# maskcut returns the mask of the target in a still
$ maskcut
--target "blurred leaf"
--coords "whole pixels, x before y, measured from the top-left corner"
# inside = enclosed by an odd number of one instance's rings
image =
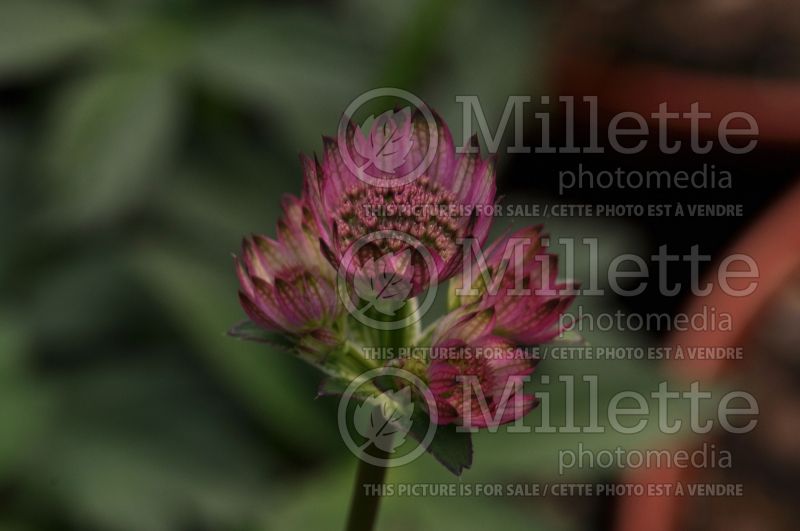
[[[506,2],[500,10],[492,0],[482,0],[468,3],[459,2],[455,9],[450,9],[446,28],[437,44],[442,59],[431,66],[426,77],[431,88],[425,98],[450,123],[456,145],[463,145],[462,126],[463,104],[458,102],[453,95],[478,95],[491,132],[495,133],[510,95],[536,94],[544,91],[547,78],[543,73],[542,59],[547,56],[545,48],[549,36],[547,23],[550,10],[547,3],[516,0]],[[504,154],[506,142],[512,138],[514,129],[510,122],[504,133],[499,152]],[[499,165],[506,164],[510,157],[499,157]],[[473,119],[473,134],[477,125]]]
[[[67,57],[75,54],[97,39],[103,32],[101,21],[84,5],[78,2],[71,2],[48,0],[4,0],[0,20],[0,79],[16,74],[31,72],[50,66]]]
[[[325,436],[320,435],[332,425],[323,421],[321,414],[314,406],[312,390],[305,395],[295,365],[300,362],[287,353],[272,351],[267,347],[233,340],[224,333],[231,323],[240,319],[243,313],[238,304],[233,266],[227,281],[202,266],[198,261],[166,249],[150,247],[140,249],[132,258],[132,265],[154,297],[175,319],[175,324],[183,330],[194,347],[251,408],[299,455],[313,455],[329,451]]]
[[[32,286],[27,299],[31,309],[26,316],[30,321],[30,327],[36,335],[39,346],[50,352],[54,349],[67,350],[85,355],[95,354],[86,351],[85,346],[111,336],[127,323],[128,302],[135,298],[131,293],[129,285],[130,276],[126,272],[116,249],[106,247],[96,248],[92,252],[78,253],[75,257],[59,259],[58,266],[46,268],[40,280]]]
[[[263,504],[267,466],[263,450],[251,434],[236,423],[231,411],[184,369],[169,362],[162,356],[138,356],[139,360],[58,376],[49,383],[60,398],[48,435],[35,445],[40,453],[32,464],[27,481],[30,486],[68,509],[71,521],[80,529],[91,528],[138,531],[144,529],[156,531],[185,528],[193,522],[205,521],[214,528],[241,521]]]
[[[24,218],[25,208],[28,203],[25,199],[20,197],[19,189],[22,184],[19,179],[15,179],[20,173],[20,160],[25,153],[24,146],[27,139],[19,124],[3,112],[0,116],[0,250],[6,250],[0,253],[0,285],[5,292],[5,283],[11,276],[10,272],[15,256],[9,250],[18,249],[21,242],[27,240],[23,234],[25,225]]]
[[[75,223],[108,218],[121,213],[132,204],[142,200],[152,179],[161,173],[163,163],[171,147],[178,118],[178,100],[172,80],[160,73],[141,71],[118,71],[99,74],[83,79],[71,87],[56,105],[52,132],[44,153],[51,184],[47,190],[53,216]]]
[[[454,7],[464,7],[451,0],[427,0],[415,6],[413,19],[404,29],[404,34],[390,41],[389,45],[391,49],[384,71],[381,76],[382,85],[396,87],[410,87],[422,82],[425,73],[435,66],[441,54],[442,42],[447,31]]]
[[[322,133],[333,134],[341,114],[351,100],[369,84],[369,67],[377,62],[378,57],[370,56],[368,48],[353,38],[357,33],[347,34],[331,20],[331,15],[323,11],[291,10],[285,9],[272,11],[268,16],[258,13],[241,13],[223,22],[220,27],[204,33],[197,43],[196,70],[203,81],[209,85],[243,100],[279,118],[275,131],[291,150],[312,151]]]
[[[5,477],[10,470],[15,470],[27,462],[34,443],[42,438],[47,425],[48,415],[48,395],[35,385],[26,365],[30,360],[30,339],[27,330],[11,310],[0,307],[0,424],[2,431],[0,438],[0,478]]]
[[[248,160],[247,168],[240,168],[226,161],[212,161],[204,171],[190,168],[177,172],[173,177],[159,182],[151,203],[167,226],[181,234],[183,242],[192,240],[194,244],[216,255],[221,249],[234,251],[239,245],[243,234],[269,232],[276,222],[280,207],[280,194],[289,193],[294,187],[299,189],[300,171],[299,162],[292,158],[293,168],[287,169],[272,160],[254,157],[252,169]],[[225,179],[220,179],[218,174],[208,174],[224,164]],[[240,163],[247,155],[243,153],[237,158]]]

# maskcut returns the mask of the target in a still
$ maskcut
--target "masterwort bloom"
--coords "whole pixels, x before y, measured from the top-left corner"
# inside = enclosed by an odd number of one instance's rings
[[[320,252],[318,238],[310,219],[310,214],[303,200],[287,195],[283,201],[283,213],[278,223],[278,238],[274,240],[259,234],[243,241],[241,257],[234,257],[240,285],[239,297],[241,305],[251,320],[262,328],[295,336],[310,336],[324,342],[333,340],[332,328],[342,311],[335,289],[335,271]]]
[[[460,320],[465,313],[482,311],[492,308],[495,318],[493,333],[507,338],[520,345],[535,345],[549,342],[559,336],[565,328],[562,318],[564,313],[573,301],[576,286],[569,282],[558,282],[558,256],[547,251],[547,236],[541,232],[541,226],[523,228],[494,242],[484,254],[485,263],[469,264],[464,273],[451,282],[450,290],[451,306],[460,307],[448,317],[450,323]]]
[[[533,394],[523,392],[524,379],[532,373],[537,360],[529,358],[524,351],[508,339],[489,334],[495,320],[489,311],[489,319],[475,318],[484,325],[476,327],[465,321],[453,332],[452,337],[436,344],[432,350],[432,360],[428,368],[428,383],[437,405],[437,423],[442,424],[454,423],[470,428],[492,428],[515,421],[528,413],[538,402]]]
[[[460,240],[469,237],[484,243],[489,230],[496,191],[494,165],[491,159],[482,159],[478,153],[456,154],[451,132],[439,117],[433,113],[434,123],[429,123],[421,112],[405,110],[397,116],[399,120],[389,120],[390,114],[384,113],[373,126],[367,139],[354,124],[349,128],[344,146],[332,138],[324,138],[324,153],[321,163],[304,157],[304,189],[327,256],[335,267],[344,266],[348,275],[368,262],[388,256],[404,257],[406,249],[414,251],[408,266],[412,297],[427,288],[433,280],[441,282],[459,272],[462,260]],[[435,152],[422,176],[397,186],[397,176],[407,174],[424,161],[430,146],[435,146]],[[366,144],[380,146],[384,150],[366,157]],[[350,246],[357,246],[359,251],[349,258],[347,253]],[[423,256],[428,256],[436,269],[431,271]],[[375,234],[385,235],[368,241],[363,240]],[[387,148],[387,136],[395,140]],[[393,234],[408,235],[397,239]],[[343,158],[346,149],[348,160]]]
[[[379,115],[366,135],[351,123],[337,139],[325,138],[322,160],[301,156],[304,173],[302,198],[285,197],[276,240],[258,235],[244,241],[241,257],[236,258],[241,304],[251,321],[260,328],[285,335],[298,345],[321,355],[310,360],[327,373],[352,380],[353,372],[335,371],[337,362],[361,370],[388,366],[405,368],[427,384],[435,401],[437,423],[482,428],[513,422],[528,413],[538,402],[522,385],[538,363],[527,348],[551,341],[564,332],[563,315],[574,298],[571,284],[557,281],[558,257],[548,251],[541,227],[527,227],[500,238],[484,251],[497,195],[493,160],[476,151],[457,154],[448,128],[437,115],[407,110]],[[341,299],[369,302],[359,307],[391,316],[407,303],[412,314],[419,315],[413,298],[433,285],[450,279],[449,311],[424,331],[406,325],[393,334],[373,333]],[[365,347],[399,346],[424,348],[412,358],[368,359]],[[352,289],[343,295],[340,284],[343,277]],[[423,171],[409,179],[402,178],[421,165]]]
[[[450,304],[453,309],[436,324],[431,335],[433,358],[427,368],[427,378],[437,403],[439,424],[454,423],[469,427],[492,427],[514,421],[528,413],[537,403],[534,395],[521,392],[522,380],[533,372],[537,359],[528,355],[524,348],[552,341],[562,333],[565,327],[562,316],[574,298],[567,282],[557,282],[558,256],[547,252],[541,227],[526,227],[496,241],[457,277],[450,281]]]

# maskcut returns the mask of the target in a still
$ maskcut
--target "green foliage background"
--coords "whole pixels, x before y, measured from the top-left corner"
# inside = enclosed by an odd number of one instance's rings
[[[140,531],[338,529],[343,523],[355,464],[337,433],[334,400],[313,400],[319,376],[294,358],[225,337],[225,329],[242,318],[230,256],[246,232],[271,232],[281,194],[300,189],[299,153],[321,148],[320,134],[333,134],[340,114],[350,100],[371,87],[390,85],[414,90],[454,123],[461,116],[454,94],[479,94],[491,119],[497,119],[509,94],[531,93],[541,81],[540,63],[547,50],[547,6],[540,3],[444,0],[291,2],[174,0],[0,0],[0,453],[0,529],[21,531],[58,529]],[[381,530],[449,528],[584,529],[597,509],[530,499],[435,499],[393,498],[384,502]],[[542,481],[555,478],[557,449],[581,439],[595,447],[639,444],[631,438],[497,435],[478,436],[475,466],[464,481]],[[637,366],[570,366],[548,363],[545,372],[608,371],[607,392],[635,380],[644,388],[656,375]],[[455,481],[428,457],[390,474],[390,481]],[[604,233],[611,244],[636,240],[624,227],[550,226],[559,234]],[[605,345],[624,339],[604,337]]]

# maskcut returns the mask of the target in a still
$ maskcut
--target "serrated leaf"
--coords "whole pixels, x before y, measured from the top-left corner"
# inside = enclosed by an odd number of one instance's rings
[[[473,458],[472,438],[470,432],[457,432],[455,424],[437,426],[435,434],[433,438],[426,449],[435,459],[456,476],[460,476],[464,470],[471,467]],[[412,427],[408,434],[421,443],[424,439],[430,420],[425,412],[418,410],[412,418]]]

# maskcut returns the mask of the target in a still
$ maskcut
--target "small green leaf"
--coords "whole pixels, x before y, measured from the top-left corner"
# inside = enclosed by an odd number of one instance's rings
[[[334,396],[339,396],[344,394],[349,384],[350,383],[341,378],[331,377],[326,377],[321,383],[318,390],[317,397]],[[361,400],[365,399],[371,394],[367,393],[362,394],[358,391],[364,387],[363,385],[357,392],[358,393],[353,395],[356,396]]]
[[[453,474],[460,476],[464,470],[471,467],[473,456],[471,433],[467,432],[458,432],[455,425],[436,426],[436,432],[426,449],[431,455]],[[409,434],[417,441],[421,443],[425,438],[430,422],[430,418],[423,408],[416,407],[411,416]],[[343,394],[350,383],[340,378],[327,378],[322,383],[318,392],[318,396],[338,396]],[[373,395],[368,392],[361,392],[365,386],[362,385],[352,397],[360,401],[365,401]]]
[[[460,476],[464,470],[471,467],[473,456],[472,440],[470,432],[458,432],[455,425],[437,425],[435,435],[426,449],[432,456],[456,476]],[[430,421],[426,413],[418,409],[412,417],[412,424],[409,433],[416,441],[422,441]]]
[[[256,325],[249,320],[245,320],[235,325],[228,330],[227,334],[238,339],[263,343],[271,345],[290,352],[294,352],[297,348],[295,342],[288,338],[286,335],[266,330]]]

